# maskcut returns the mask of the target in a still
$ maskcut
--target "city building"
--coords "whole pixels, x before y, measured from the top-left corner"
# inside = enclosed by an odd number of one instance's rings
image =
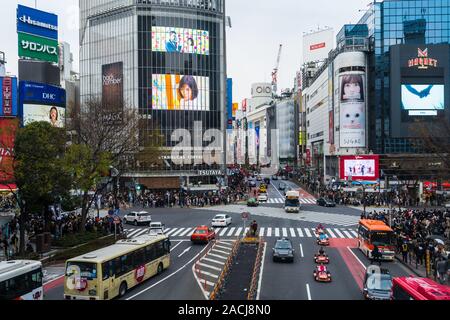
[[[80,61],[81,105],[92,97],[104,97],[108,93],[110,82],[121,83],[113,89],[119,91],[125,106],[139,110],[146,132],[162,135],[164,153],[161,157],[161,163],[156,166],[148,166],[137,162],[135,167],[120,175],[128,179],[128,185],[141,184],[151,189],[179,188],[190,184],[217,185],[225,174],[225,131],[227,122],[226,93],[225,0],[170,1],[156,0],[151,1],[135,0],[120,1],[102,0],[94,1],[80,0]],[[205,133],[212,129],[221,130],[222,136],[216,139],[222,142],[219,148],[215,148],[215,161],[209,164],[204,161],[200,150],[180,155],[172,155],[173,148],[180,142],[172,140],[172,135],[176,129],[187,129],[194,140],[194,131],[206,140]],[[187,86],[191,89],[192,95],[185,96]],[[203,150],[210,145],[203,143]]]

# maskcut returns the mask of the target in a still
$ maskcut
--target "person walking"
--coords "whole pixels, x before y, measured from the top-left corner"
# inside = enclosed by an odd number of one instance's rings
[[[407,242],[405,241],[404,241],[401,247],[401,250],[403,258],[403,262],[408,263],[408,257],[409,247]]]
[[[372,251],[372,264],[376,263],[378,261],[380,267],[381,265],[380,252],[378,246],[376,245],[374,245],[374,249]]]

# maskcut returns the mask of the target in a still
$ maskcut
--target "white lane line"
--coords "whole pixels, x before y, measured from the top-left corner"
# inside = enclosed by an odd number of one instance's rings
[[[282,231],[283,237],[288,237],[287,228],[282,228]]]
[[[262,228],[261,226],[260,231],[259,233],[261,237],[264,237],[265,228],[263,226]]]
[[[180,228],[180,229],[171,235],[172,236],[174,237],[183,232],[186,228]]]
[[[275,228],[275,237],[278,237],[276,238],[280,237],[280,232],[279,228]]]
[[[267,242],[265,242],[264,245],[263,258],[261,264],[260,274],[259,277],[257,293],[256,300],[260,300],[260,293],[262,285],[262,280],[264,269],[265,260],[266,254]]]
[[[229,232],[227,236],[232,236],[236,228],[234,227],[232,227]]]
[[[137,237],[144,234],[144,233],[148,232],[148,229],[144,229],[134,235],[134,237]]]
[[[215,287],[216,284],[211,282],[204,279],[200,279],[200,282],[201,284],[205,284],[211,286],[211,287]]]
[[[348,247],[347,248],[350,252],[357,260],[362,266],[364,269],[364,270],[368,269],[366,267],[362,262],[351,249],[352,248]]]
[[[309,229],[306,228],[304,229],[307,236],[307,237],[311,238],[312,237],[311,233]]]
[[[146,292],[151,289],[163,282],[172,277],[176,274],[178,273],[189,265],[193,262],[208,249],[208,246],[204,248],[195,256],[189,261],[177,270],[159,281],[143,290],[128,298],[125,300],[131,300],[145,292]],[[195,270],[195,263],[193,266],[193,270]],[[205,296],[206,300],[209,298]]]
[[[180,237],[187,235],[188,233],[192,231],[192,229],[191,228],[187,228],[187,230],[179,234]]]
[[[267,231],[269,231],[267,233],[267,237],[272,237],[272,228],[269,227]]]
[[[221,248],[222,249],[231,251],[233,249],[228,246],[223,246],[218,244],[214,247],[217,248]]]
[[[301,228],[297,228],[298,234],[299,232],[299,237],[303,238],[304,236]]]
[[[295,238],[296,237],[295,230],[294,228],[290,228],[290,233],[292,238]]]
[[[180,241],[178,244],[173,247],[172,247],[170,251],[173,252],[174,250],[175,249],[185,241]],[[176,242],[175,240],[174,242]]]
[[[348,238],[352,239],[354,237],[347,231],[343,231],[343,232]]]
[[[172,229],[168,232],[165,234],[169,236],[173,234],[171,233],[173,233],[178,230],[178,228],[174,228]]]
[[[208,253],[208,257],[210,256],[221,259],[228,260],[228,256],[223,256],[211,253]]]
[[[345,237],[338,229],[334,228],[334,230],[339,237],[341,238],[345,238]]]
[[[300,253],[302,258],[304,258],[304,256],[303,247],[301,243],[300,246]]]
[[[330,228],[326,229],[326,230],[329,234],[331,237],[332,238],[336,238],[335,234],[334,234]]]
[[[196,229],[195,228],[186,235],[189,236],[189,237],[193,235]]]
[[[129,237],[131,237],[136,233],[142,230],[143,229],[131,229],[134,230],[126,235]]]
[[[214,248],[210,251],[213,252],[213,251],[215,252],[224,253],[222,254],[229,255],[230,253],[231,252],[226,252],[222,250],[219,250]]]
[[[303,204],[307,204],[306,200],[304,199],[300,199],[301,203]]]
[[[213,278],[218,279],[219,277],[220,276],[206,271],[200,270],[198,270],[199,273],[209,276]]]
[[[242,227],[241,227],[237,229],[235,236],[238,237],[241,233],[243,229]]]
[[[207,261],[209,262],[218,264],[223,266],[225,263],[224,261],[220,261],[209,258],[206,258],[206,257],[201,260],[204,261],[202,260]]]
[[[273,183],[272,181],[271,184],[281,197],[283,200],[284,197],[278,189],[278,187],[277,189]]]
[[[220,233],[219,236],[224,236],[225,234],[228,230],[228,228],[224,228]]]
[[[359,237],[358,236],[357,232],[353,231],[350,231],[350,233],[354,235],[355,238]]]
[[[310,289],[309,284],[306,284],[306,288],[309,302],[310,301],[312,301]]]
[[[200,262],[198,263],[197,264],[197,265],[207,268],[217,271],[220,271],[221,273],[222,269],[214,266],[211,266],[211,265]],[[201,261],[203,261],[202,259]]]

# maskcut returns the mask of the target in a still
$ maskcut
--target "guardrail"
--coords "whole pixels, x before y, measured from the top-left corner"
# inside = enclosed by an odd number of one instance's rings
[[[217,297],[219,293],[225,282],[225,279],[229,272],[232,264],[236,256],[241,244],[241,240],[237,240],[233,247],[233,248],[230,255],[227,260],[218,281],[210,295],[210,300],[216,300]]]
[[[257,254],[251,283],[249,291],[247,298],[247,300],[255,300],[257,292],[258,286],[259,277],[262,263],[262,257],[264,249],[265,242],[263,238],[260,238],[258,251]]]

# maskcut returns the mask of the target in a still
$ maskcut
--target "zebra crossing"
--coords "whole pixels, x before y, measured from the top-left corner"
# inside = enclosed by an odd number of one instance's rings
[[[267,202],[264,203],[271,204],[284,204],[285,202],[286,201],[282,198],[269,198]],[[312,198],[301,198],[300,201],[301,204],[316,204],[316,200]]]
[[[261,237],[270,238],[288,237],[289,238],[316,238],[315,228],[300,228],[286,227],[282,228],[276,227],[261,227],[259,233]],[[224,228],[215,228],[215,232],[219,239],[241,237],[248,233],[249,228],[237,227],[228,227]],[[335,228],[328,228],[325,230],[330,239],[354,239],[358,237],[358,235],[355,229]],[[165,233],[172,238],[190,238],[196,227],[186,228],[169,228],[165,229]],[[149,229],[145,228],[138,229],[124,229],[127,233],[128,238],[134,238],[149,232]]]

